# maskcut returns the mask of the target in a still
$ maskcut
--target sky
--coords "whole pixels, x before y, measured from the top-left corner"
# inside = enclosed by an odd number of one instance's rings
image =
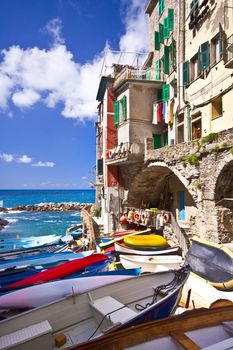
[[[148,0],[0,0],[0,189],[71,189],[88,188],[94,173],[96,150],[95,125],[97,118],[97,104],[96,97],[100,76],[108,71],[105,69],[115,62],[132,64],[134,55],[125,53],[130,52],[148,53],[148,19],[144,12]],[[125,54],[120,56],[119,51]]]

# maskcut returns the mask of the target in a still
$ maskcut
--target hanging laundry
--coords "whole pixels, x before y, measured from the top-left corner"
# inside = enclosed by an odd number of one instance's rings
[[[157,117],[157,121],[160,122],[162,121],[162,115],[163,103],[161,102],[159,103],[158,104],[158,110]]]
[[[170,99],[173,99],[174,97],[174,91],[175,91],[173,86],[172,85],[171,83],[170,86]]]
[[[159,104],[155,103],[153,105],[153,113],[152,124],[157,125],[158,123],[158,105]]]
[[[169,125],[172,126],[174,122],[174,102],[171,100],[169,104]]]
[[[168,124],[169,123],[170,115],[169,102],[170,101],[166,102],[166,110],[165,119],[165,123]]]
[[[167,101],[163,102],[163,120],[166,122],[164,123],[168,123],[167,116],[168,109],[167,106],[167,102],[165,102]]]

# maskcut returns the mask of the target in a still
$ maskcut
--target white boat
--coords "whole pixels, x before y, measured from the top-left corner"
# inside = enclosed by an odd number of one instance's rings
[[[126,255],[120,255],[120,260],[123,267],[127,269],[130,268],[136,267],[140,267],[142,268],[142,272],[153,272],[164,271],[168,269],[178,269],[182,266],[183,259],[182,257],[177,255],[154,256],[146,256],[128,255],[124,254]]]
[[[178,251],[179,249],[179,247],[178,246],[174,247],[170,247],[162,249],[152,250],[141,250],[128,247],[123,243],[116,242],[114,243],[115,249],[115,251],[121,253],[126,254],[130,254],[148,256],[161,255],[166,254],[170,254]]]
[[[27,249],[37,247],[41,247],[45,245],[58,243],[61,239],[61,236],[49,235],[45,236],[18,238],[0,238],[0,252],[5,253],[3,252],[13,251],[19,249]]]
[[[0,346],[1,350],[11,349],[15,348],[20,344],[21,349],[27,350],[31,349],[35,350],[65,348],[103,335],[127,327],[168,316],[174,312],[180,299],[181,291],[189,273],[190,272],[186,269],[154,273],[135,277],[91,290],[91,291],[73,295],[39,308],[25,312],[7,319],[0,322],[1,335],[0,340],[0,344],[8,344]]]
[[[77,278],[61,280],[33,286],[17,290],[7,294],[0,296],[0,309],[29,309],[39,307],[50,303],[57,300],[67,297],[71,295],[79,294],[92,289],[132,277],[128,275],[120,276],[97,276],[81,278]]]

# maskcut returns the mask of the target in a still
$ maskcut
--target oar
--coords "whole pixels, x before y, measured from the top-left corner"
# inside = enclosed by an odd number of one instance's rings
[[[152,230],[149,228],[146,229],[142,231],[137,231],[127,235],[119,237],[114,238],[114,239],[104,243],[100,243],[99,246],[99,247],[103,248],[108,246],[118,241],[120,241],[127,237],[136,235],[141,234],[148,233]]]

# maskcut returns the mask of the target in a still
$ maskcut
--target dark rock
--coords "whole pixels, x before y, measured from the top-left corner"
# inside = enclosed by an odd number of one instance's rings
[[[4,228],[9,222],[7,220],[0,218],[0,230]]]

